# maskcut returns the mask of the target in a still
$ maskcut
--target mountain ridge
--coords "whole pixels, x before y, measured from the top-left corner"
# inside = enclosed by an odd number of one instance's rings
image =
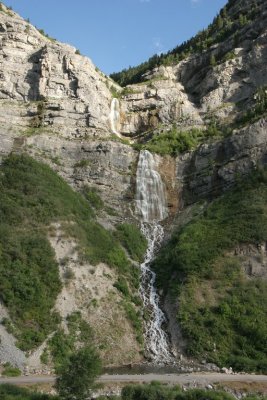
[[[226,39],[234,33],[233,45],[234,43],[236,48],[239,40],[239,30],[250,22],[261,13],[264,9],[264,2],[261,0],[256,0],[251,4],[245,0],[239,0],[237,1],[230,1],[223,7],[210,25],[185,42],[166,53],[152,56],[147,62],[142,63],[138,66],[134,67],[129,67],[129,69],[124,69],[120,72],[112,73],[111,77],[122,86],[140,82],[145,76],[146,72],[162,65],[168,66],[179,62],[192,54],[198,53],[202,53],[212,47],[214,48],[222,41]],[[260,32],[259,26],[257,31]]]

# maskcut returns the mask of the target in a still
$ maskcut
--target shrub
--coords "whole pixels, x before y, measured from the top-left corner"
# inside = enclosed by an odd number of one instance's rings
[[[237,126],[241,125],[245,125],[248,123],[252,124],[251,123],[255,122],[260,118],[266,115],[267,111],[267,86],[263,86],[258,89],[254,95],[255,105],[243,114],[241,116],[237,121]]]
[[[131,258],[136,261],[142,261],[147,247],[147,241],[143,234],[141,233],[139,228],[135,225],[126,223],[122,223],[124,224],[117,225],[115,235],[128,252]]]
[[[236,58],[236,55],[234,51],[229,51],[231,52],[228,52],[224,55],[223,60],[223,62],[229,61]]]
[[[149,384],[128,385],[123,388],[121,394],[122,400],[186,400],[234,400],[233,396],[225,392],[221,391],[208,390],[200,389],[190,389],[183,392],[179,386],[168,386],[161,384],[157,382],[153,382]]]
[[[210,64],[212,67],[216,66],[217,62],[216,63],[216,59],[214,55],[211,55],[210,60]]]
[[[97,210],[103,209],[104,207],[104,203],[99,194],[97,190],[88,186],[84,186],[82,192],[85,197],[88,201],[91,206]]]
[[[162,133],[158,135],[153,136],[151,140],[146,143],[142,145],[136,145],[140,149],[146,149],[152,152],[157,153],[161,155],[167,155],[176,156],[181,153],[194,149],[200,144],[210,138],[216,136],[221,136],[222,133],[215,124],[208,126],[206,130],[202,130],[194,128],[190,130],[186,131],[181,131],[174,127],[170,131]]]
[[[99,357],[95,350],[91,347],[86,347],[81,349],[71,356],[68,363],[62,366],[60,373],[56,381],[56,389],[61,397],[66,400],[86,400],[94,387],[95,387],[95,381],[97,377],[101,372],[101,362]]]
[[[131,323],[136,333],[136,338],[138,342],[142,345],[143,343],[143,327],[140,312],[135,309],[135,308],[130,302],[126,301],[123,304],[127,317]]]
[[[44,394],[33,392],[25,388],[20,387],[7,384],[1,384],[0,387],[0,398],[3,400],[59,400],[59,397],[46,394]]]
[[[92,330],[89,324],[84,320],[83,320],[80,312],[74,312],[66,317],[68,332],[67,334],[63,329],[58,329],[56,333],[49,339],[48,344],[46,351],[50,353],[57,372],[60,371],[61,367],[67,364],[71,355],[75,353],[77,345],[81,346],[87,346],[91,344],[93,336]]]
[[[119,290],[124,296],[128,297],[129,295],[129,290],[128,285],[126,279],[120,276],[119,276],[118,280],[115,282],[113,286]]]
[[[2,372],[3,377],[4,376],[11,377],[17,377],[21,375],[21,372],[19,368],[13,366],[9,363],[6,363]]]

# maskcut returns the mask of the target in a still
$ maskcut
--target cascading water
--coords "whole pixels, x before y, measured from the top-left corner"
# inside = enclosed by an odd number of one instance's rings
[[[116,134],[117,136],[121,137],[118,126],[119,126],[120,118],[120,106],[119,101],[117,98],[113,98],[111,104],[111,108],[109,118],[110,118],[110,122],[112,133]]]
[[[149,151],[145,150],[140,152],[140,154],[137,168],[136,183],[136,204],[137,212],[141,218],[142,221],[149,223],[162,220],[167,217],[168,213],[166,205],[165,188],[160,175],[156,169],[156,163],[153,155]]]
[[[166,204],[165,189],[160,175],[156,170],[156,162],[153,156],[149,151],[145,150],[140,152],[136,180],[136,211],[142,222],[142,231],[148,241],[148,246],[144,261],[141,265],[141,284],[140,293],[145,307],[151,314],[150,319],[146,324],[146,330],[145,335],[147,348],[154,362],[159,363],[167,363],[171,361],[172,357],[169,350],[169,345],[167,336],[162,328],[162,324],[166,321],[164,314],[160,308],[158,295],[155,288],[155,282],[156,276],[149,266],[157,250],[163,239],[164,233],[163,229],[159,222],[167,217],[168,213]]]

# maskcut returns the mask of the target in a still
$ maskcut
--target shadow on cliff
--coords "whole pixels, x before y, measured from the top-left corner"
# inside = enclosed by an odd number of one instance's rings
[[[28,62],[32,64],[32,68],[30,69],[29,70],[26,76],[25,81],[29,84],[28,99],[30,101],[37,101],[42,99],[40,94],[40,90],[39,85],[40,87],[41,71],[41,64],[43,49],[41,49],[36,52],[32,54],[28,60]]]

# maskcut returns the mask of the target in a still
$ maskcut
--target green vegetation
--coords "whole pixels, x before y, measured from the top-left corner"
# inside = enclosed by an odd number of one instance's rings
[[[267,112],[267,86],[263,86],[263,87],[258,88],[254,96],[255,103],[254,107],[251,108],[242,115],[237,121],[237,125],[245,125],[249,123],[253,123],[257,121],[260,117],[266,116]]]
[[[7,384],[4,384],[0,385],[0,396],[1,400],[59,400],[59,396],[53,396],[46,394],[44,394],[33,392],[27,389]]]
[[[241,32],[242,28],[257,18],[261,11],[257,0],[253,1],[252,5],[242,9],[242,14],[239,9],[233,12],[232,7],[236,0],[230,0],[227,4],[214,19],[207,29],[200,31],[196,36],[176,47],[172,50],[164,54],[154,55],[147,61],[135,67],[130,67],[119,72],[111,74],[111,78],[122,86],[138,83],[142,82],[144,74],[152,69],[161,65],[169,65],[177,63],[191,55],[198,53],[204,55],[203,59],[207,67],[210,63],[211,54],[207,51],[214,45],[223,42],[228,38],[232,38],[232,48],[237,47],[242,38]],[[216,58],[217,62],[224,61],[225,53],[217,53]],[[205,61],[205,54],[207,54],[207,58]]]
[[[123,387],[121,397],[107,396],[109,397],[99,396],[103,400],[109,399],[120,400],[203,400],[235,400],[234,396],[226,392],[217,390],[193,389],[183,390],[177,385],[175,386],[165,385],[155,381],[148,384],[133,384]],[[89,379],[86,385],[83,381],[77,380],[74,368],[72,372],[65,377],[64,384],[67,385],[61,393],[63,397],[54,396],[32,392],[27,389],[5,384],[6,385],[0,385],[0,396],[2,400],[53,400],[66,399],[70,400],[74,399],[83,400],[85,395],[87,397],[91,387],[94,386],[94,380],[97,375],[94,376],[91,382]],[[245,396],[247,400],[266,400],[266,396],[250,394]],[[92,364],[88,366],[90,375],[93,367],[93,366]],[[83,385],[80,390],[78,383]],[[77,373],[81,369],[80,365]],[[83,370],[81,374],[86,374]],[[81,357],[75,357],[79,359]]]
[[[186,400],[235,400],[234,396],[233,396],[228,393],[221,391],[198,389],[193,389],[184,391],[178,386],[169,386],[161,384],[157,382],[152,382],[151,384],[147,384],[129,385],[125,386],[122,390],[121,396],[122,400]]]
[[[221,366],[231,366],[237,370],[256,371],[267,372],[266,358],[267,354],[266,344],[267,336],[267,308],[261,306],[267,302],[267,282],[256,278],[250,279],[246,276],[241,267],[242,261],[242,256],[234,255],[234,249],[241,244],[252,244],[256,245],[267,240],[267,172],[259,171],[250,177],[248,181],[239,184],[237,188],[216,200],[207,207],[202,215],[196,217],[176,233],[170,242],[155,261],[153,266],[157,273],[159,286],[171,291],[174,297],[178,297],[179,301],[178,318],[182,330],[188,341],[187,351],[189,355],[216,363]]]
[[[86,159],[82,159],[73,165],[74,169],[86,168],[90,165],[90,161]]]
[[[118,289],[125,298],[122,303],[124,309],[127,317],[135,331],[137,341],[143,346],[143,327],[140,309],[142,305],[140,297],[136,292],[139,288],[140,270],[134,266],[132,266],[131,276],[125,275],[127,279],[121,276],[119,276],[117,281],[113,285]],[[133,260],[141,262],[147,247],[147,241],[136,225],[124,223],[117,226],[115,234],[116,238],[118,238]]]
[[[182,130],[177,126],[174,125],[170,130],[159,133],[154,133],[151,138],[151,132],[147,132],[143,138],[143,142],[133,144],[133,147],[137,150],[141,150],[146,149],[152,152],[162,155],[170,155],[174,157],[180,154],[197,148],[201,144],[218,138],[222,139],[232,134],[234,129],[239,129],[248,124],[252,124],[267,115],[267,86],[263,86],[258,89],[254,95],[254,99],[255,105],[235,119],[232,123],[221,123],[211,114],[207,125],[205,129],[194,128],[187,130]],[[229,106],[232,103],[223,103],[220,108]],[[231,59],[234,55],[230,53],[227,54],[227,59]],[[150,137],[147,141],[146,137]]]
[[[212,54],[210,58],[210,65],[213,67],[217,64],[216,61],[215,55]]]
[[[4,371],[3,369],[2,374],[3,376],[12,377],[16,377],[21,375],[21,372],[19,368],[15,367],[14,367],[9,363],[5,363],[4,366]]]
[[[15,327],[19,345],[22,349],[26,350],[40,343],[55,326],[58,321],[57,315],[50,312],[54,304],[55,299],[61,287],[54,255],[44,231],[41,227],[44,219],[49,217],[44,211],[49,212],[49,197],[45,205],[46,199],[42,191],[47,183],[44,177],[44,171],[34,171],[35,164],[28,159],[22,157],[10,156],[4,163],[1,168],[0,184],[1,188],[0,219],[1,223],[0,230],[0,266],[1,280],[0,285],[1,299],[8,308],[10,316]]]
[[[200,144],[207,141],[209,138],[220,137],[224,135],[224,132],[217,128],[216,124],[211,124],[206,130],[202,130],[194,128],[190,130],[186,131],[182,131],[175,127],[174,127],[169,131],[153,136],[152,139],[144,144],[138,144],[134,146],[138,149],[146,149],[152,152],[157,153],[161,155],[167,155],[176,156],[181,153],[194,149]]]
[[[51,356],[56,371],[60,371],[61,368],[68,363],[69,357],[76,352],[75,351],[77,344],[85,346],[89,346],[92,342],[93,336],[92,330],[88,323],[82,319],[80,312],[74,312],[67,317],[67,323],[68,333],[60,329],[55,333],[49,341],[46,349],[42,356],[42,361],[47,364],[50,358],[49,355]]]
[[[232,60],[236,58],[236,55],[234,51],[230,51],[228,52],[224,55],[224,56],[222,61],[224,62]]]
[[[56,39],[51,37],[42,29],[36,27],[36,28],[42,36],[43,36],[53,42],[57,41],[56,40]]]
[[[102,369],[101,366],[101,362],[99,357],[95,350],[91,347],[86,347],[81,349],[70,357],[68,362],[61,367],[60,374],[56,381],[56,388],[60,396],[65,400],[86,400],[95,386],[95,380],[100,374]]]
[[[128,87],[124,87],[120,94],[121,97],[131,94],[136,94],[140,93],[139,91],[132,89],[134,88]]]
[[[113,85],[112,84],[109,88],[111,93],[114,99],[115,98],[120,98],[121,96],[120,91]]]
[[[143,345],[143,326],[141,312],[142,302],[140,296],[136,291],[139,286],[139,269],[133,266],[132,279],[127,281],[124,277],[120,276],[113,286],[121,293],[124,298],[121,303],[126,315],[132,326],[135,332],[136,338],[140,345]]]
[[[119,240],[123,246],[127,251],[133,260],[141,262],[143,259],[147,246],[147,241],[143,234],[142,234],[137,226],[133,224],[123,223],[124,224],[117,225],[115,235]]]
[[[92,207],[96,210],[100,210],[104,208],[104,203],[96,189],[88,186],[84,186],[82,192],[86,199],[89,203],[91,207]]]
[[[46,107],[46,101],[44,98],[41,100],[39,100],[35,102],[36,106],[36,113],[32,118],[30,124],[31,126],[25,131],[25,135],[30,136],[34,134],[40,133],[42,132],[41,128],[44,128],[44,130],[47,130],[43,127],[44,123],[44,119]]]
[[[61,287],[58,270],[54,252],[47,238],[49,226],[54,222],[61,222],[61,228],[65,233],[77,240],[80,257],[94,265],[100,262],[105,262],[130,278],[134,273],[124,251],[115,237],[96,222],[87,200],[80,194],[73,191],[68,184],[47,166],[36,161],[25,155],[12,155],[5,159],[0,169],[1,200],[0,205],[0,272],[1,276],[0,289],[0,298],[8,308],[20,349],[28,350],[37,346],[55,329],[59,321],[58,315],[51,311]]]
[[[128,285],[126,279],[123,277],[119,276],[117,281],[115,282],[113,286],[122,293],[125,297],[129,297],[130,294]]]
[[[127,317],[131,323],[135,331],[136,335],[136,339],[142,346],[143,342],[143,327],[140,310],[136,309],[129,301],[124,301],[123,304]]]

